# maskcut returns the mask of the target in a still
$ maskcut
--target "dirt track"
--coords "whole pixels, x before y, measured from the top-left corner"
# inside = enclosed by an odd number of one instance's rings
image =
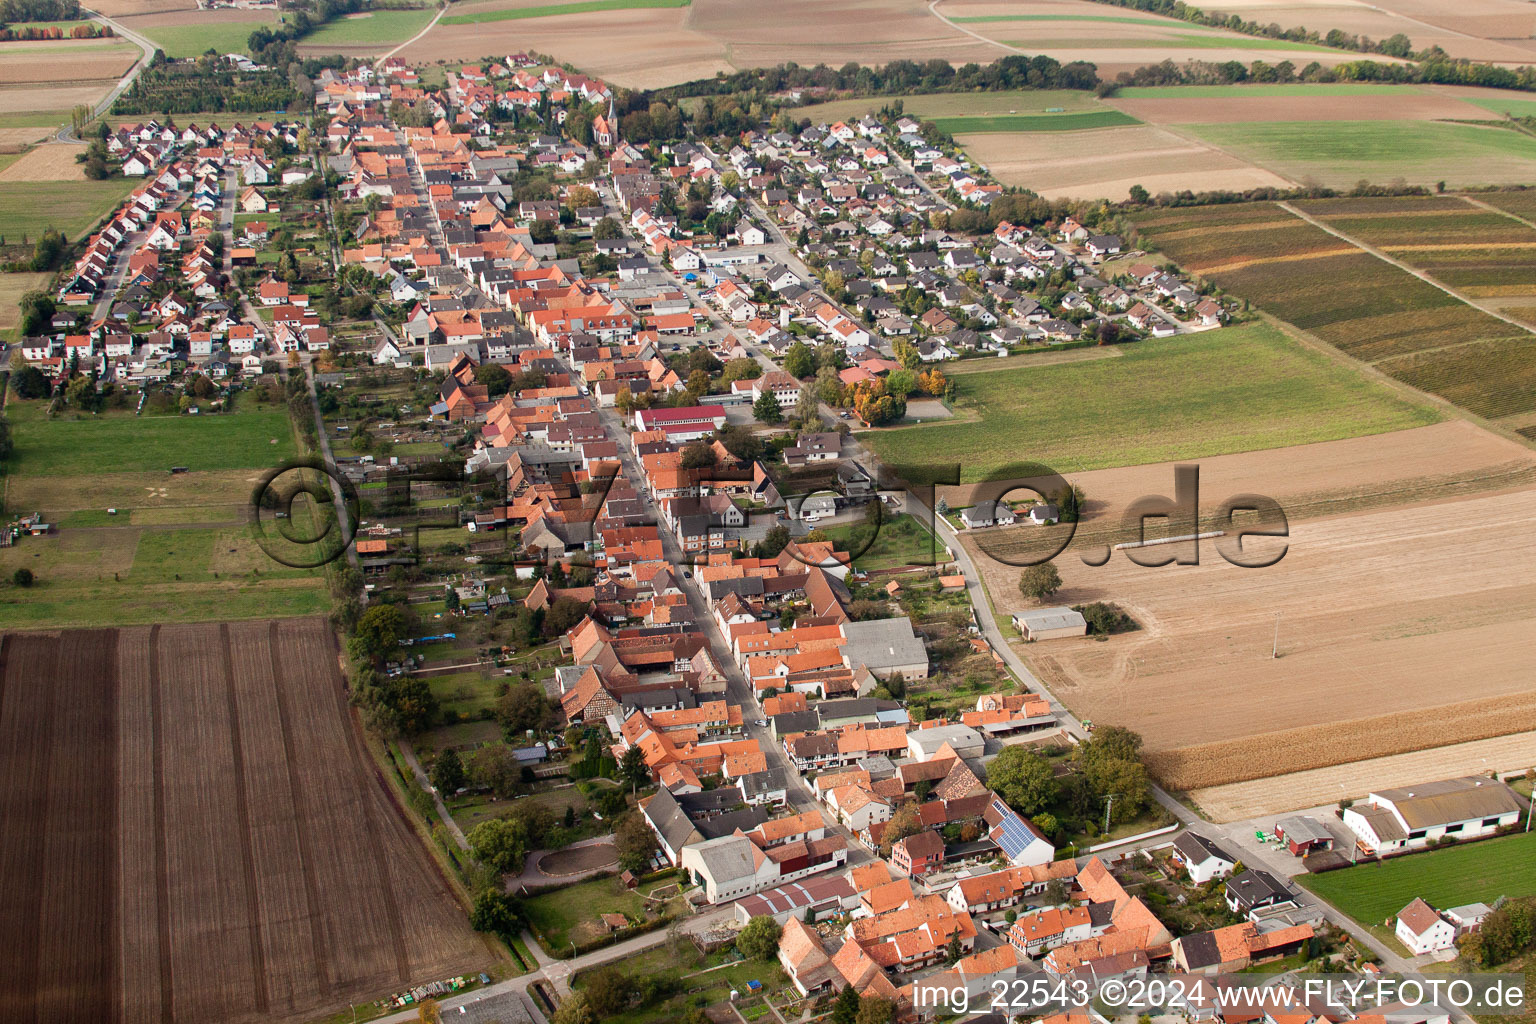
[[[417,983],[485,967],[492,961],[366,759],[344,699],[330,635],[319,619],[8,636],[0,649],[0,805],[9,828],[0,849],[0,947],[19,1021],[303,1021]]]

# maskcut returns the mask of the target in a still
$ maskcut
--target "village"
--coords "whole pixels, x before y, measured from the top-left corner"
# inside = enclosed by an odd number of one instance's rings
[[[185,389],[184,415],[213,415],[243,390],[303,379],[315,396],[319,450],[358,496],[356,535],[345,558],[352,639],[389,612],[399,632],[348,653],[378,679],[413,681],[438,712],[384,737],[402,787],[456,869],[473,860],[493,868],[481,889],[520,903],[516,925],[494,927],[526,972],[497,984],[501,1020],[753,1020],[853,1022],[952,1019],[930,993],[959,987],[983,1005],[995,982],[1039,977],[1102,984],[1151,975],[1269,974],[1262,1010],[1191,997],[1156,1012],[1228,1024],[1466,1024],[1458,1009],[1402,1005],[1353,1011],[1309,1004],[1286,976],[1306,968],[1378,974],[1442,963],[1498,909],[1494,898],[1439,905],[1427,890],[1391,909],[1391,926],[1347,912],[1303,880],[1429,857],[1473,839],[1508,845],[1530,818],[1530,796],[1491,776],[1431,779],[1350,802],[1216,828],[1153,784],[1130,729],[1078,721],[1003,643],[960,532],[1043,529],[1063,516],[1056,499],[932,509],[853,435],[853,429],[948,418],[953,376],[975,361],[1218,331],[1238,308],[1078,219],[973,232],[939,226],[951,211],[985,209],[1005,194],[965,153],[901,114],[801,126],[789,111],[738,137],[626,142],[609,85],[520,55],[448,71],[436,89],[398,57],[317,77],[314,119],[120,125],[105,142],[125,174],[144,178],[66,273],[45,329],[23,338],[16,354],[54,384],[84,372],[102,389]],[[627,957],[675,941],[674,925],[714,968],[753,958],[751,986],[704,1005],[611,983]],[[1091,632],[1082,610],[1043,602],[1011,619],[1013,643],[1042,644]],[[1005,1009],[1054,1024],[1105,1024],[1113,1006]],[[520,806],[550,810],[536,830]]]

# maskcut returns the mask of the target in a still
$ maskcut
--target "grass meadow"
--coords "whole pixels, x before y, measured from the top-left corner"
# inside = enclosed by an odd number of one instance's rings
[[[396,10],[377,10],[360,17],[344,17],[333,20],[305,37],[301,42],[304,47],[328,46],[350,46],[372,44],[391,44],[403,42],[411,38],[431,21],[433,12],[430,8]]]
[[[1119,358],[957,376],[956,420],[861,434],[887,463],[936,466],[959,463],[962,482],[978,481],[1014,462],[1037,461],[1070,472],[1281,447],[1395,430],[1432,423],[1439,417],[1426,406],[1411,403],[1322,354],[1306,350],[1271,325],[1252,324],[1189,336],[1150,340],[1129,344]]]
[[[111,178],[101,181],[62,181],[0,182],[0,229],[9,244],[18,241],[23,234],[33,239],[49,227],[62,231],[72,239],[81,236],[119,203],[139,181],[131,178]]]
[[[1217,147],[1297,181],[1314,181],[1333,187],[1348,187],[1363,179],[1378,182],[1406,179],[1409,183],[1430,184],[1445,179],[1452,187],[1526,182],[1536,177],[1536,138],[1510,129],[1471,124],[1402,120],[1346,121],[1255,122],[1190,125],[1185,129]]]
[[[1297,876],[1300,884],[1365,925],[1377,925],[1398,913],[1416,897],[1421,897],[1439,910],[1481,901],[1491,905],[1501,896],[1518,897],[1536,894],[1536,833],[1527,833],[1439,849],[1319,874]]]
[[[293,569],[271,558],[247,522],[250,494],[263,471],[295,456],[297,447],[286,411],[282,407],[252,408],[222,416],[135,416],[130,412],[48,418],[41,402],[12,400],[7,407],[15,449],[5,468],[6,513],[40,512],[56,528],[48,537],[23,537],[0,553],[0,627],[38,628],[321,614],[329,608],[323,569]],[[35,583],[24,589],[9,582],[16,569],[31,569]],[[170,474],[172,465],[190,467],[187,473]]]
[[[248,37],[259,27],[273,27],[270,21],[251,21],[247,22],[198,22],[173,25],[166,24],[141,26],[135,30],[148,38],[170,58],[196,57],[211,49],[221,54],[249,52]]]

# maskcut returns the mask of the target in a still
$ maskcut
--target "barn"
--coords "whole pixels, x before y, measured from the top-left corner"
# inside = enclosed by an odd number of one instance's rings
[[[1285,844],[1292,855],[1304,857],[1312,853],[1333,849],[1334,837],[1322,823],[1310,816],[1296,815],[1279,820],[1275,824],[1275,834]]]
[[[1068,607],[1050,607],[1013,614],[1012,620],[1015,627],[1025,639],[1030,641],[1083,636],[1087,631],[1086,621],[1080,613]]]

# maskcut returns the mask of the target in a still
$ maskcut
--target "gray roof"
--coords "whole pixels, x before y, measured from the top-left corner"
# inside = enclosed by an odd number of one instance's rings
[[[1326,827],[1312,817],[1300,815],[1294,815],[1277,821],[1274,826],[1284,835],[1286,840],[1301,843],[1320,841],[1332,841],[1333,837]]]
[[[871,672],[877,675],[910,665],[927,665],[928,657],[921,639],[913,633],[910,620],[905,617],[864,621],[851,621],[843,624],[842,629],[847,642],[843,650],[849,664],[863,664]]]
[[[1457,822],[1523,811],[1523,805],[1509,787],[1493,779],[1477,776],[1471,776],[1376,792],[1371,795],[1382,801],[1389,801],[1396,807],[1398,814],[1410,829],[1424,829]]]
[[[1199,864],[1212,857],[1236,864],[1237,858],[1227,853],[1209,839],[1197,833],[1186,831],[1175,838],[1173,845],[1189,862]]]
[[[1252,907],[1273,899],[1286,900],[1294,899],[1292,894],[1285,884],[1268,872],[1260,869],[1250,869],[1229,880],[1226,885],[1226,890],[1242,905]]]
[[[746,836],[728,835],[696,844],[693,848],[710,878],[718,885],[755,874],[755,860],[753,854],[756,848]]]
[[[1051,607],[1015,613],[1014,618],[1030,630],[1044,630],[1086,626],[1086,622],[1081,614],[1068,607]]]

